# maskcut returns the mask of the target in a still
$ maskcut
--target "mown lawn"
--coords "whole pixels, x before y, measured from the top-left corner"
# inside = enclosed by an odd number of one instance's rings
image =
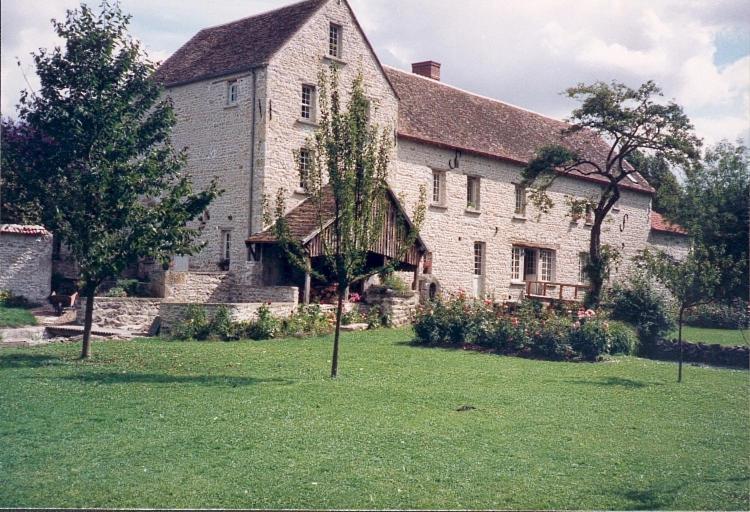
[[[28,309],[18,308],[11,308],[0,306],[0,327],[7,327],[11,328],[32,325],[36,325],[36,319]]]
[[[749,383],[748,372],[687,366],[683,384],[675,383],[675,365],[627,357],[596,364],[541,362],[455,350],[409,347],[410,331],[395,330],[343,335],[341,378],[328,379],[331,339],[225,343],[179,343],[154,340],[95,343],[93,362],[77,362],[78,345],[0,350],[0,506],[129,507],[414,508],[746,509],[750,495]],[[476,409],[459,412],[463,405]]]
[[[750,330],[740,330],[704,328],[687,326],[683,326],[683,339],[692,342],[700,342],[710,344],[735,345],[746,345],[750,344]],[[677,339],[677,330],[670,334],[670,339]]]

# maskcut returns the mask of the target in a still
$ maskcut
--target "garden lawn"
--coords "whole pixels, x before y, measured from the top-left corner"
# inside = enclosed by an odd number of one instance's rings
[[[9,328],[33,325],[37,323],[36,319],[30,311],[30,310],[22,308],[9,308],[4,306],[0,306],[0,327],[9,327]]]
[[[231,343],[143,341],[94,343],[92,362],[77,362],[78,345],[57,345],[0,351],[0,506],[61,507],[449,508],[616,509],[746,509],[750,498],[748,372],[686,366],[683,384],[677,384],[675,364],[621,357],[602,363],[552,363],[456,350],[417,348],[407,344],[412,332],[403,329],[343,334],[339,379],[328,379],[331,338]]]
[[[750,344],[750,330],[726,329],[705,328],[688,326],[683,326],[683,340],[696,343],[700,342],[708,344],[735,345],[746,345]],[[676,330],[670,334],[670,339],[677,339],[677,332]]]

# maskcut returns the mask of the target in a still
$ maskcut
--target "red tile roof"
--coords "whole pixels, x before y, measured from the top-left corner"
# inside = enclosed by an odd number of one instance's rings
[[[534,156],[536,150],[542,146],[554,143],[561,143],[596,161],[605,161],[610,146],[591,132],[579,132],[563,139],[560,133],[564,128],[570,128],[569,124],[496,100],[473,94],[425,77],[386,67],[386,72],[399,96],[399,137],[426,143],[450,149],[456,149],[492,158],[497,158],[525,166]],[[625,188],[646,193],[653,193],[653,189],[641,175],[633,173],[634,182],[626,179],[621,185]],[[573,175],[578,178],[605,183],[606,177]]]
[[[651,230],[655,231],[674,234],[688,235],[687,229],[677,224],[673,224],[667,220],[659,213],[652,211],[650,215]]]
[[[327,0],[306,0],[285,7],[225,24],[204,29],[199,32],[164,62],[156,72],[156,79],[167,87],[249,70],[260,65],[267,64],[270,59],[302,26]]]
[[[42,226],[38,225],[3,224],[0,224],[0,233],[15,234],[35,236],[48,236],[52,234],[47,229]]]
[[[317,205],[311,198],[307,198],[295,208],[285,215],[285,219],[291,235],[302,243],[319,230],[320,225]],[[320,210],[327,213],[323,215],[323,223],[324,225],[334,217],[335,206],[333,194],[330,188],[326,187],[323,191],[322,196],[322,207]],[[256,233],[249,237],[246,242],[249,243],[275,243],[277,240],[274,229],[275,228],[271,227],[264,231]]]

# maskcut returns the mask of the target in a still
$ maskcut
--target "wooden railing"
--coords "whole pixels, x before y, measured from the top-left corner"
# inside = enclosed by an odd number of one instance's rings
[[[552,299],[578,301],[583,300],[585,292],[589,289],[589,285],[536,281],[527,281],[525,291],[526,297],[539,299],[554,300]]]

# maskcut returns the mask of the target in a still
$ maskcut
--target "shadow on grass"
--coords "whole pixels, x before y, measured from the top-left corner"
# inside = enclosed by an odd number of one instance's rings
[[[632,509],[639,510],[659,510],[667,508],[674,502],[675,494],[680,487],[676,487],[671,489],[656,489],[634,490],[628,490],[617,494],[621,497],[633,502]]]
[[[647,382],[625,378],[617,377],[609,377],[599,377],[595,379],[584,379],[568,380],[567,382],[578,384],[600,386],[616,386],[637,389],[664,384],[660,382]]]
[[[138,373],[128,372],[124,373],[112,372],[86,372],[80,374],[61,377],[62,379],[86,383],[111,384],[137,384],[141,383],[154,384],[187,384],[236,387],[263,384],[289,385],[294,381],[278,378],[260,378],[219,375],[177,375]]]
[[[57,365],[62,363],[62,361],[58,356],[35,354],[6,354],[4,355],[0,355],[0,369],[11,368],[36,368]]]

